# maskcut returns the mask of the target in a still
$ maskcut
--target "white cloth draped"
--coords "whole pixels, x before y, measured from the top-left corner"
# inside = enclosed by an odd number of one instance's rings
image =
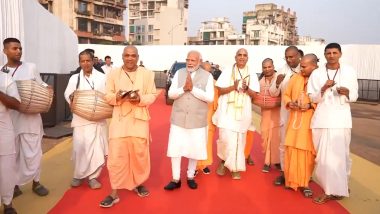
[[[101,169],[105,162],[105,156],[108,155],[108,128],[106,120],[96,121],[89,121],[73,113],[73,119],[71,125],[74,129],[73,134],[73,152],[72,157],[74,164],[74,178],[81,179],[89,177],[89,179],[98,177],[100,173]],[[66,101],[70,104],[71,101],[69,97],[75,90],[96,90],[105,94],[106,75],[93,69],[91,74],[89,76],[85,76],[82,69],[79,74],[72,75],[70,79],[64,94]],[[80,77],[78,88],[76,88],[78,80],[78,77]]]
[[[349,197],[348,185],[352,162],[349,156],[350,152],[349,148],[351,139],[351,129],[347,128],[345,129],[312,129],[314,147],[317,154],[315,161],[316,161],[315,170],[315,177],[317,181],[321,186],[327,195],[335,195]]]
[[[219,128],[219,138],[217,141],[217,154],[219,158],[225,161],[224,166],[228,168],[231,172],[244,171],[246,170],[244,150],[246,141],[246,133],[242,133],[233,131],[228,129]]]
[[[0,205],[3,204],[9,205],[12,201],[14,189],[14,187],[16,184],[16,156],[15,154],[11,154],[9,155],[0,155]]]

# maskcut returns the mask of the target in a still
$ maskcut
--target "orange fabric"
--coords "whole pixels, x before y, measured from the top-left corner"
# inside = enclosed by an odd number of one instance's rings
[[[208,123],[208,133],[207,152],[207,159],[205,160],[199,160],[197,163],[197,169],[200,170],[210,165],[212,165],[213,161],[213,157],[212,148],[214,139],[214,135],[216,130],[216,126],[212,123],[212,117],[216,110],[218,105],[218,100],[219,96],[218,91],[214,85],[214,100],[213,102],[208,104],[208,113],[207,117]]]
[[[273,164],[280,163],[279,147],[280,145],[280,107],[276,107],[274,108],[261,108],[261,123],[260,125],[261,129],[261,133],[263,153],[265,154],[264,163],[267,165]],[[260,81],[260,94],[263,96],[270,96],[269,92],[269,88],[274,78],[270,81],[266,82],[266,78],[262,78]]]
[[[246,134],[246,143],[244,152],[245,158],[248,158],[249,154],[250,155],[252,148],[254,137],[254,131],[252,131],[248,130]]]
[[[125,189],[132,190],[147,180],[149,176],[150,172],[150,164],[149,145],[147,140],[142,138],[130,137],[126,137],[124,138],[116,138],[110,139],[109,144],[109,153],[107,165],[108,168],[110,181],[112,189]]]
[[[314,168],[314,161],[316,153],[312,141],[312,133],[310,127],[310,123],[314,112],[313,108],[306,111],[289,110],[289,116],[285,139],[285,164],[284,171],[286,186],[293,188],[295,191],[299,187],[307,187]],[[298,100],[301,92],[305,93],[306,83],[306,79],[302,76],[297,74],[292,77],[284,94],[283,98],[286,105],[288,102]],[[304,96],[304,100],[303,103],[310,103],[310,100],[308,96]]]

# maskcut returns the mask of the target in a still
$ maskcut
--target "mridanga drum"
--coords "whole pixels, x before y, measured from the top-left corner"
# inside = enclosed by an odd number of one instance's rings
[[[262,108],[267,108],[265,109],[277,107],[281,106],[281,96],[277,97],[272,97],[269,95],[267,95],[257,94],[253,100],[253,104],[254,104]]]
[[[46,87],[41,85],[34,80],[20,80],[16,82],[19,94],[21,99],[21,103],[19,111],[23,113],[33,114],[36,113],[43,113],[48,112],[51,106],[53,99],[53,92]]]
[[[104,94],[98,91],[94,90],[77,90],[74,91],[72,100],[71,107],[72,112],[85,119],[92,121],[97,121],[105,119],[112,117],[113,107],[106,102],[104,98]]]

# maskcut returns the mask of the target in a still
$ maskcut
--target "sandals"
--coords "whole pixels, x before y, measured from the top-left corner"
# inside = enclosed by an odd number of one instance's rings
[[[309,198],[311,198],[313,195],[313,191],[309,188],[303,188],[302,192],[304,196],[304,197]]]
[[[8,208],[4,208],[4,214],[17,214],[17,211],[12,207],[6,207]]]
[[[317,204],[324,204],[329,201],[332,200],[341,200],[345,197],[342,196],[330,195],[323,194],[323,195],[316,197],[313,199],[313,202]]]
[[[118,198],[113,198],[113,197],[109,195],[101,201],[99,205],[101,206],[99,207],[108,208],[112,207],[115,204],[119,202],[121,200],[117,197]]]
[[[144,186],[141,185],[137,187],[133,190],[137,193],[137,195],[140,197],[147,197],[150,193]]]
[[[43,185],[39,184],[36,186],[32,188],[33,192],[39,196],[44,196],[48,195],[49,192],[48,189],[46,189]]]

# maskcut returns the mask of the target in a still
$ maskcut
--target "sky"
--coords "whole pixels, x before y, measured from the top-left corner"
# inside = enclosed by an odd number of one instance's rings
[[[302,36],[310,36],[314,38],[321,38],[325,39],[327,43],[333,42],[337,42],[341,44],[380,44],[380,0],[282,0],[259,1],[249,0],[189,0],[189,9],[188,36],[196,36],[198,31],[201,26],[201,22],[209,20],[215,17],[227,17],[230,21],[238,33],[241,33],[242,18],[244,11],[253,11],[256,4],[269,3],[275,3],[280,9],[283,5],[285,9],[290,8],[291,11],[295,11],[297,15],[297,20],[298,34]]]

